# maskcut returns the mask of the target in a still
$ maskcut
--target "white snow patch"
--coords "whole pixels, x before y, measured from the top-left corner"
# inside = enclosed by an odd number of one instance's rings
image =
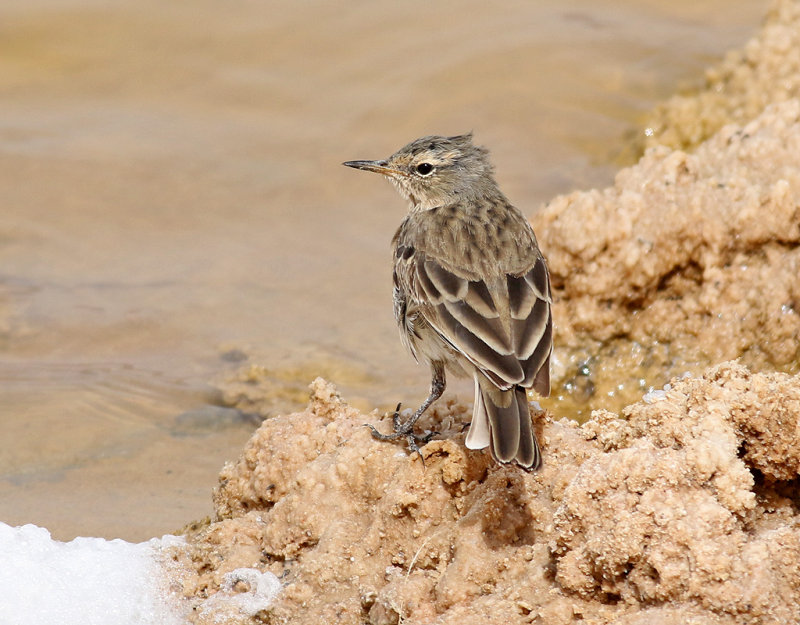
[[[46,529],[32,525],[13,527],[0,522],[0,625],[181,625],[187,622],[177,599],[171,596],[162,562],[162,549],[183,542],[179,537],[169,536],[136,544],[117,539],[87,538],[80,537],[66,543],[53,540]]]

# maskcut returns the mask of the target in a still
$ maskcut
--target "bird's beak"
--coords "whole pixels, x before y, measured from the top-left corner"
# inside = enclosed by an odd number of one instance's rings
[[[388,176],[396,176],[405,175],[404,172],[399,171],[388,167],[387,161],[383,160],[369,161],[371,160],[359,160],[353,161],[344,162],[343,165],[358,169],[382,174]]]

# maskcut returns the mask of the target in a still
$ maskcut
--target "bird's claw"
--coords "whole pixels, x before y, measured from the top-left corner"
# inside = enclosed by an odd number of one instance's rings
[[[392,418],[394,431],[397,432],[401,429],[400,414],[400,409],[402,404],[400,401],[397,405]]]
[[[400,412],[401,403],[398,404],[392,416],[393,428],[393,432],[389,434],[384,434],[380,432],[371,424],[365,424],[371,431],[373,438],[383,441],[391,441],[403,438],[406,439],[408,448],[412,454],[415,452],[419,454],[424,466],[424,458],[421,452],[420,443],[423,445],[427,444],[439,432],[427,430],[421,434],[417,434],[413,429],[414,417],[402,424]]]

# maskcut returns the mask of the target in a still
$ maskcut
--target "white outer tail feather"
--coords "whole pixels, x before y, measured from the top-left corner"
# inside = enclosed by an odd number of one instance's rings
[[[474,375],[475,396],[473,417],[465,442],[466,447],[470,449],[482,449],[490,446],[491,438],[489,421],[479,383],[478,375],[477,371]]]

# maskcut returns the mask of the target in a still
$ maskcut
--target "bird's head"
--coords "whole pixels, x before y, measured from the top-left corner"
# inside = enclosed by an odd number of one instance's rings
[[[412,210],[426,210],[453,202],[466,196],[480,196],[497,191],[487,150],[472,143],[472,134],[447,137],[439,136],[426,136],[413,141],[384,160],[362,160],[344,162],[346,166],[382,174],[394,183],[402,195],[412,203]]]

